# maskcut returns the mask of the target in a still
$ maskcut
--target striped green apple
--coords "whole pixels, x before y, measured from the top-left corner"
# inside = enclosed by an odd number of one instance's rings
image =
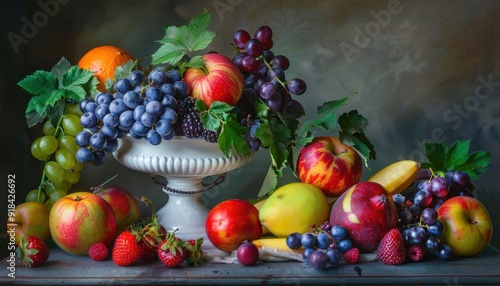
[[[197,99],[203,100],[208,108],[212,103],[216,101],[223,102],[229,105],[234,106],[241,97],[244,85],[244,81],[241,73],[232,60],[223,55],[214,53],[210,53],[202,56],[205,63],[204,67],[200,68],[188,68],[185,73],[183,79],[189,87],[189,95]]]
[[[49,217],[49,225],[51,234],[54,241],[61,249],[68,253],[75,255],[87,255],[91,245],[100,242],[110,245],[114,240],[117,230],[117,222],[112,207],[102,198],[90,192],[76,192],[67,195],[61,198],[52,206]]]
[[[300,181],[314,185],[321,189],[327,196],[334,197],[339,196],[353,185],[359,182],[362,172],[362,161],[360,155],[351,147],[340,142],[338,138],[330,136],[320,136],[314,138],[309,144],[300,149],[297,162],[297,171]]]
[[[493,227],[491,219],[487,210],[483,204],[476,198],[465,196],[456,196],[445,201],[438,209],[438,219],[443,223],[444,227],[443,234],[439,237],[440,241],[449,245],[452,249],[455,256],[473,256],[477,254],[487,246],[491,239]]]

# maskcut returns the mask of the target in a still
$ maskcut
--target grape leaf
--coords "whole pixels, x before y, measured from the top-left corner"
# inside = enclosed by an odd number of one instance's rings
[[[49,72],[52,73],[57,79],[59,84],[63,79],[63,75],[70,69],[72,65],[71,64],[68,60],[63,57],[62,57],[58,63],[52,67],[51,71]]]
[[[211,21],[209,12],[205,10],[199,15],[193,19],[186,25],[178,27],[174,26],[170,26],[165,29],[165,34],[163,39],[156,41],[163,45],[152,55],[152,60],[151,64],[155,65],[168,63],[171,65],[176,65],[183,59],[186,54],[205,49],[213,40],[216,34],[213,32],[206,30]],[[195,60],[191,65],[196,66],[200,66],[200,60],[204,61],[200,58]]]
[[[364,132],[368,124],[368,122],[366,118],[359,114],[358,110],[352,110],[347,113],[343,113],[339,118],[338,122],[342,130],[339,133],[339,140],[343,143],[348,145],[354,148],[364,160],[366,166],[368,167],[368,161],[376,159],[376,153],[373,145],[366,136]]]
[[[236,121],[234,117],[227,113],[227,117],[224,122],[221,126],[221,131],[219,135],[218,141],[218,145],[222,153],[228,157],[231,155],[231,151],[233,147],[237,154],[242,155],[250,155],[250,150],[246,142],[243,138],[242,135],[246,133],[246,128]]]
[[[256,129],[255,136],[261,141],[261,145],[264,147],[269,147],[272,141],[273,136],[269,123],[267,119],[261,118],[261,122],[260,126]]]
[[[257,197],[261,197],[269,195],[276,189],[278,182],[278,177],[272,166],[270,166],[267,172],[260,190],[257,196]]]
[[[18,85],[28,92],[32,94],[32,96],[28,103],[25,113],[28,128],[42,122],[47,118],[49,114],[62,114],[65,104],[65,100],[71,100],[75,102],[80,102],[89,93],[97,90],[96,86],[98,82],[90,71],[84,70],[75,65],[72,67],[66,59],[62,58],[59,62],[53,66],[50,72],[46,71],[37,71],[18,82]],[[57,104],[62,102],[64,104]]]
[[[482,150],[473,152],[474,153],[469,154],[470,144],[470,140],[457,140],[449,147],[445,146],[444,143],[424,142],[425,149],[428,162],[421,162],[421,168],[429,168],[434,172],[441,172],[445,173],[449,170],[464,171],[468,174],[471,179],[477,179],[479,175],[485,172],[490,162],[490,153]]]
[[[28,92],[34,95],[40,95],[49,94],[58,87],[57,79],[58,78],[51,73],[46,71],[38,70],[33,74],[26,77],[17,83],[18,85]]]

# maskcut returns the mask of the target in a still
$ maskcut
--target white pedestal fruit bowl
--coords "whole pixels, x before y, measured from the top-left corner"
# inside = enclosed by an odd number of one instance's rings
[[[204,241],[202,248],[207,251],[216,249],[208,240],[205,229],[205,223],[209,208],[201,201],[201,195],[208,189],[202,183],[203,179],[210,176],[223,174],[242,167],[253,159],[253,154],[246,156],[240,156],[234,153],[229,157],[225,156],[220,150],[217,144],[207,142],[202,138],[192,139],[181,136],[177,136],[168,141],[164,140],[159,145],[155,146],[144,140],[133,139],[130,135],[120,139],[118,149],[112,154],[118,162],[130,169],[166,178],[167,182],[162,188],[163,192],[168,195],[168,202],[155,213],[159,221],[169,232],[178,229],[175,235],[184,240],[195,239],[203,237]]]

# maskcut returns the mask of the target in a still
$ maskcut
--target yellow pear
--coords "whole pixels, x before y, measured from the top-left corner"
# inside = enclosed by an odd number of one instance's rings
[[[259,217],[261,224],[277,237],[286,237],[292,233],[296,232],[303,233],[310,231],[312,225],[319,227],[322,223],[328,220],[330,209],[328,200],[324,193],[317,187],[311,184],[300,182],[294,182],[282,186],[273,192],[265,201],[260,208],[259,213]]]
[[[260,209],[264,203],[267,199],[268,198],[265,198],[260,200],[255,203],[254,202],[254,206],[259,210],[260,213]],[[271,236],[272,234],[266,227],[262,226],[262,237]]]

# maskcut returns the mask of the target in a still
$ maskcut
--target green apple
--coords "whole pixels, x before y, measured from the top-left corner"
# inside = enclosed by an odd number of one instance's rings
[[[438,217],[444,226],[443,234],[439,237],[440,241],[449,245],[452,249],[455,256],[473,256],[477,254],[487,246],[492,236],[492,221],[486,208],[480,201],[475,198],[466,196],[456,196],[445,201],[438,209]]]

